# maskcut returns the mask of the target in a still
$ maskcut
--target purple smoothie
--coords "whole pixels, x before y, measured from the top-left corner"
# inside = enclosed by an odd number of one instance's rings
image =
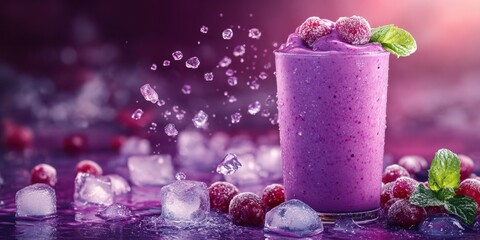
[[[280,135],[280,141],[282,150],[284,185],[287,199],[300,199],[320,213],[352,213],[374,210],[380,208],[381,177],[382,173],[386,119],[386,109],[389,54],[377,42],[354,46],[340,41],[334,29],[330,34],[319,39],[310,47],[306,46],[296,32],[290,35],[287,42],[275,52]]]

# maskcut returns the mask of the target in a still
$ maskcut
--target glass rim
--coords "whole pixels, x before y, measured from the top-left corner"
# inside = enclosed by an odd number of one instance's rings
[[[281,52],[277,50],[273,51],[276,56],[295,56],[308,57],[329,56],[335,55],[342,56],[376,56],[389,55],[390,53],[391,52],[385,51],[378,51],[358,52],[351,52],[331,51],[314,51],[302,53],[291,53]]]

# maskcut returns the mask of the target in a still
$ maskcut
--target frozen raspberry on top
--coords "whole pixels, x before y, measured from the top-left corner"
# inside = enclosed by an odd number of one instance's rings
[[[49,185],[53,187],[54,187],[57,182],[57,173],[55,168],[50,165],[46,164],[39,164],[34,167],[31,172],[31,184],[40,183],[48,184]]]
[[[456,190],[457,195],[463,195],[467,196],[471,198],[476,202],[479,207],[477,209],[477,214],[480,213],[480,181],[475,179],[470,178],[461,182],[458,189]]]
[[[404,176],[409,177],[410,175],[406,169],[396,164],[394,164],[387,167],[386,168],[383,175],[382,179],[383,183],[393,182],[394,181],[398,178]]]
[[[210,200],[210,205],[211,209],[217,209],[228,214],[230,202],[233,198],[234,196],[238,194],[239,191],[237,187],[236,188],[233,184],[226,182],[215,182],[208,188]]]
[[[408,156],[401,157],[397,164],[405,168],[412,176],[415,174],[419,173],[428,168],[428,163],[424,157],[418,156],[410,155]]]
[[[414,227],[419,225],[426,217],[426,212],[424,208],[416,206],[411,204],[405,199],[401,199],[392,204],[388,211],[387,218],[388,223],[394,225],[400,226],[406,228]]]
[[[417,181],[411,178],[407,177],[400,177],[394,182],[392,191],[393,195],[393,197],[398,198],[406,199],[410,198],[410,197],[415,190],[419,184]]]
[[[234,224],[242,226],[263,227],[265,218],[265,211],[263,206],[262,201],[259,196],[253,193],[249,192],[245,192],[237,195],[231,200],[229,208],[229,215],[232,220]]]
[[[381,194],[380,199],[381,197],[381,203],[382,205],[386,204],[389,200],[393,198],[393,188],[394,182],[390,182],[382,186]]]
[[[264,190],[262,194],[262,202],[266,209],[266,211],[268,211],[273,208],[284,202],[285,202],[285,191],[283,186],[279,184],[272,184],[267,186]]]
[[[351,44],[356,45],[365,44],[370,41],[371,33],[371,29],[369,23],[364,18],[357,16],[350,17],[342,17],[337,20],[335,24],[335,28],[340,38],[344,41]]]
[[[82,172],[84,173],[88,173],[96,176],[100,176],[103,174],[103,170],[102,169],[96,162],[89,160],[81,160],[76,166],[76,173]]]
[[[313,42],[322,37],[329,34],[331,30],[330,26],[324,21],[318,17],[313,16],[315,17],[310,17],[304,21],[298,29],[300,37],[310,46]]]
[[[388,213],[388,211],[393,204],[398,201],[402,199],[396,198],[392,198],[384,204],[383,209],[384,213]]]
[[[458,155],[460,162],[460,179],[463,180],[469,178],[472,173],[474,168],[474,164],[473,160],[469,157],[465,155],[460,154]]]

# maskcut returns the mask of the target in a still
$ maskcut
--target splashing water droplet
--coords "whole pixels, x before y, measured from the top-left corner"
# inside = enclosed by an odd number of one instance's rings
[[[230,40],[233,36],[233,30],[230,28],[225,29],[222,33],[222,35],[223,39],[228,40]]]
[[[269,120],[272,125],[274,125],[278,124],[278,115],[276,112]]]
[[[205,126],[208,120],[208,114],[207,114],[202,110],[200,110],[194,117],[192,120],[193,123],[196,128],[201,128]]]
[[[185,84],[182,88],[181,90],[183,94],[187,95],[191,93],[191,85]]]
[[[158,100],[157,104],[158,106],[162,106],[165,105],[165,101],[161,99],[159,100]]]
[[[234,124],[239,123],[242,117],[241,113],[237,112],[231,115],[231,123]]]
[[[214,76],[212,72],[208,72],[204,74],[204,79],[207,81],[213,81]]]
[[[173,124],[170,123],[165,126],[164,130],[167,135],[168,136],[169,136],[173,137],[178,135],[178,130],[176,129],[174,124]]]
[[[238,81],[237,77],[233,76],[232,76],[228,78],[227,81],[230,86],[234,86],[237,85]]]
[[[245,45],[239,45],[235,47],[233,51],[233,55],[236,57],[243,56],[245,54],[246,48],[245,50]]]
[[[144,112],[142,109],[138,109],[136,110],[132,113],[131,118],[135,120],[139,120],[142,116]]]
[[[228,67],[231,63],[232,62],[231,58],[230,58],[226,56],[220,60],[219,65],[221,67]]]
[[[270,115],[270,113],[268,109],[263,109],[261,113],[261,116],[264,117],[269,117]]]
[[[249,32],[248,36],[253,39],[260,39],[261,35],[261,33],[258,28],[251,28],[249,31]]]
[[[298,136],[302,136],[303,134],[303,132],[302,131],[298,131],[297,134]]]
[[[187,179],[186,178],[186,174],[183,172],[177,172],[175,176],[175,179],[179,181]]]
[[[227,76],[233,76],[234,74],[235,73],[233,69],[227,69],[225,73]]]
[[[164,68],[165,67],[170,66],[171,62],[168,60],[164,60],[163,63]]]
[[[275,98],[270,95],[269,94],[265,102],[266,107],[267,106],[270,106],[274,104],[275,102]]]
[[[206,34],[208,31],[208,27],[207,27],[203,25],[200,29],[200,32]]]
[[[251,82],[250,85],[250,89],[254,90],[258,90],[260,86],[260,85],[257,80],[255,80]]]
[[[176,118],[179,120],[182,120],[185,116],[186,111],[184,110],[182,110],[176,114]]]
[[[255,102],[248,105],[248,110],[249,114],[254,115],[258,113],[261,109],[261,105],[259,101],[255,101]]]
[[[144,84],[140,89],[141,94],[144,96],[145,100],[149,101],[153,103],[156,103],[158,100],[158,95],[154,89],[148,84]]]
[[[268,74],[265,72],[260,72],[259,77],[260,79],[264,80],[268,78]]]
[[[190,68],[194,69],[198,68],[198,67],[200,64],[200,59],[199,61],[198,57],[192,57],[188,59],[185,63],[187,68]]]
[[[157,65],[156,64],[152,64],[150,68],[151,70],[155,71],[157,69]]]
[[[272,64],[269,62],[268,62],[264,65],[264,69],[265,69],[267,70],[271,68]]]
[[[239,161],[237,156],[233,153],[228,153],[218,165],[217,164],[216,172],[225,175],[230,175],[236,172],[242,165]]]
[[[172,53],[173,59],[177,61],[182,59],[183,57],[183,53],[180,51],[176,51]]]

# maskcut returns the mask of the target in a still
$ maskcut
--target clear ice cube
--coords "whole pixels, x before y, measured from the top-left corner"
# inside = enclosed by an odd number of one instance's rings
[[[225,175],[230,175],[236,172],[242,165],[239,161],[237,155],[233,153],[228,153],[218,165],[216,169],[217,173],[219,173]]]
[[[149,156],[133,156],[128,159],[128,165],[130,176],[131,181],[136,185],[164,185],[170,183],[174,180],[174,169],[172,164],[172,160],[170,155],[153,155]]]
[[[142,109],[137,109],[132,113],[131,118],[135,120],[139,120],[142,116],[144,112]]]
[[[172,53],[172,57],[175,58],[173,59],[177,61],[182,59],[183,57],[183,53],[180,51],[176,51]]]
[[[131,210],[127,207],[121,204],[117,203],[111,205],[104,209],[105,210],[100,211],[98,215],[102,218],[108,220],[121,220],[131,218],[133,215]]]
[[[226,29],[222,32],[222,35],[223,39],[228,40],[230,40],[233,36],[233,30],[230,28]]]
[[[136,137],[129,137],[129,138],[125,140],[120,149],[121,156],[122,155],[126,156],[139,155],[147,155],[151,153],[151,146],[149,140]]]
[[[198,57],[192,57],[187,60],[186,61],[185,63],[187,68],[191,68],[194,69],[198,68],[198,67],[200,64],[200,59],[199,61]]]
[[[164,127],[165,134],[166,134],[167,136],[174,137],[178,135],[178,131],[175,126],[174,124],[170,123],[168,124]]]
[[[200,29],[200,32],[206,34],[208,31],[208,27],[203,25]]]
[[[427,218],[420,224],[419,229],[421,233],[432,236],[447,237],[458,237],[463,235],[465,229],[458,220],[452,217],[446,216],[432,216]]]
[[[204,79],[207,81],[213,81],[214,76],[213,73],[214,72],[208,72],[204,74]]]
[[[256,101],[248,105],[248,113],[252,115],[256,115],[261,109],[261,105],[259,101]]]
[[[112,184],[108,178],[100,177],[96,177],[87,173],[79,172],[75,179],[75,186],[74,199],[76,205],[88,205],[92,204],[99,205],[103,205],[107,206],[112,204],[114,200],[114,193],[112,189]]]
[[[196,128],[200,128],[204,127],[208,120],[208,114],[207,114],[202,110],[200,110],[194,117],[192,120],[193,123]]]
[[[161,190],[161,196],[162,210],[161,217],[167,221],[186,222],[197,222],[206,218],[210,210],[210,203],[207,185],[202,182],[187,180],[183,180],[181,181],[176,181],[173,183],[163,187]]]
[[[56,197],[55,190],[47,184],[39,183],[25,187],[18,191],[15,196],[16,212],[16,217],[47,217],[56,214]]]
[[[315,210],[300,200],[293,199],[283,203],[266,213],[264,231],[294,237],[305,237],[317,235],[323,231],[323,225]]]
[[[241,113],[237,112],[231,115],[231,123],[234,124],[239,123],[242,117]]]
[[[120,195],[131,192],[131,188],[127,181],[122,177],[120,175],[114,174],[110,174],[103,177],[108,178],[111,183],[112,187],[112,192],[113,190],[114,195]]]
[[[237,170],[234,174],[228,175],[223,175],[226,181],[238,186],[247,186],[252,185],[259,184],[266,178],[266,174],[261,169],[255,160],[254,154],[250,153],[244,153],[242,154],[238,153],[238,160],[243,166]]]
[[[245,53],[246,52],[245,45],[239,45],[235,47],[233,51],[233,55],[236,57],[243,56]]]
[[[259,29],[257,28],[252,28],[248,30],[250,31],[249,32],[248,36],[253,39],[259,39],[261,37],[261,33]]]
[[[231,64],[232,60],[232,59],[226,56],[219,61],[219,66],[222,67],[227,67]]]
[[[156,103],[158,100],[158,95],[156,91],[148,84],[144,84],[140,89],[141,94],[144,96],[145,100],[152,102],[152,103]]]

